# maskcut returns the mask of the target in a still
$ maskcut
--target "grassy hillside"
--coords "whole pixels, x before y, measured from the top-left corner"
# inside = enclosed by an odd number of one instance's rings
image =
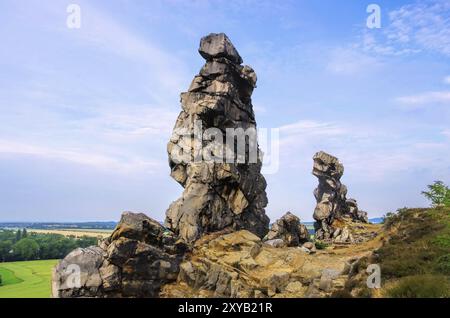
[[[441,208],[429,209],[400,209],[397,213],[389,215],[385,220],[384,229],[384,242],[382,246],[373,252],[371,256],[363,258],[358,262],[354,277],[349,280],[346,287],[348,291],[352,291],[352,295],[367,297],[393,297],[397,298],[426,297],[450,297],[450,208]],[[367,275],[365,271],[368,264],[380,264],[382,284],[380,290],[369,290],[366,286]]]
[[[40,260],[38,261],[10,262],[0,263],[0,274],[2,278],[2,284],[0,287],[0,298],[48,298],[51,294],[51,269],[57,262],[57,260]]]
[[[450,208],[440,208],[436,209],[403,209],[386,220],[386,230],[390,232],[390,239],[384,246],[377,251],[379,257],[383,277],[389,281],[385,292],[386,296],[397,297],[450,297]]]

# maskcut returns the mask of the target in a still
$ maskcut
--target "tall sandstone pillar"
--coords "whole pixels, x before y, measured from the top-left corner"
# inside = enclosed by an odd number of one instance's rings
[[[170,205],[166,213],[165,225],[187,242],[192,242],[199,238],[202,234],[229,228],[234,230],[246,229],[262,237],[268,232],[269,219],[264,212],[268,202],[265,190],[266,182],[261,172],[262,163],[260,159],[256,135],[250,133],[257,130],[251,97],[257,78],[255,73],[251,67],[241,65],[243,61],[236,49],[224,33],[209,35],[201,39],[199,53],[206,61],[199,74],[195,76],[187,92],[181,94],[181,104],[182,108],[175,125],[172,136],[168,144],[169,163],[172,177],[185,188],[181,197]],[[248,138],[244,139],[245,149],[243,153],[238,153],[226,143],[226,137],[231,131],[240,132],[249,132]],[[256,149],[257,155],[256,161],[249,149]],[[230,152],[233,154],[231,158],[224,155]],[[224,158],[222,162],[216,158]]]

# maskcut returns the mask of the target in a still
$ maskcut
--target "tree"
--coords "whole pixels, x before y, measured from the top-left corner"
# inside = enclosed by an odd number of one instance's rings
[[[22,238],[26,238],[28,235],[26,228],[23,228],[22,234]]]
[[[13,242],[10,240],[3,240],[5,241],[0,241],[0,262],[2,262],[7,261],[10,257],[10,251],[11,251],[13,246]]]
[[[16,242],[20,241],[22,237],[22,233],[20,229],[18,229],[16,233],[16,235],[15,242]]]
[[[433,207],[448,206],[450,206],[450,189],[441,181],[436,181],[432,184],[427,186],[429,191],[422,191],[422,193],[427,199],[431,201]]]
[[[13,246],[13,249],[14,253],[19,259],[24,260],[30,260],[34,259],[38,256],[39,250],[39,246],[37,242],[32,239],[28,238],[23,238]]]

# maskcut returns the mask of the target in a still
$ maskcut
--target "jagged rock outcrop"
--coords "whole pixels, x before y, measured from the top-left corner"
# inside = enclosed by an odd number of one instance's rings
[[[345,216],[348,216],[355,220],[367,222],[367,213],[359,210],[355,199],[346,199],[347,191],[347,187],[339,181],[344,172],[344,168],[337,158],[322,151],[314,154],[313,174],[319,179],[319,184],[314,193],[317,203],[313,216],[316,221],[315,226],[316,233],[315,237],[320,240],[328,240],[333,239],[341,243],[348,242],[352,242],[352,237],[346,228],[337,228],[333,227],[334,220],[339,219]]]
[[[360,221],[366,223],[368,223],[368,213],[358,208],[357,201],[354,199],[347,199],[346,202],[346,209],[347,207],[346,214],[348,215],[354,220]]]
[[[300,219],[296,216],[289,212],[284,215],[274,223],[273,223],[269,232],[265,237],[263,241],[271,242],[274,240],[280,240],[280,239],[284,242],[284,246],[300,246],[305,242],[309,241],[309,233],[307,227],[303,224],[301,224]],[[281,247],[279,243],[272,242],[276,244],[276,247]]]
[[[176,280],[179,272],[179,266],[187,247],[181,240],[177,240],[176,236],[158,223],[145,215],[125,212],[116,228],[109,238],[103,241],[99,245],[86,248],[79,248],[73,251],[57,264],[52,273],[52,296],[61,298],[72,297],[157,297],[162,285]]]
[[[326,297],[343,290],[349,277],[349,267],[355,259],[365,255],[373,249],[375,241],[367,246],[361,245],[356,249],[351,245],[341,247],[336,251],[333,245],[324,250],[318,250],[314,253],[304,251],[302,247],[292,247],[276,248],[265,243],[257,236],[246,230],[242,230],[229,233],[217,232],[205,235],[196,241],[191,253],[186,257],[180,266],[180,273],[176,282],[166,284],[161,290],[160,297],[248,297],[252,298],[281,297]],[[380,225],[365,224],[359,223],[367,231],[380,230]],[[305,245],[314,245],[310,242]]]
[[[283,294],[287,297],[296,295],[297,297],[301,295],[307,290],[308,282],[298,271],[303,265],[308,255],[295,248],[289,249],[282,249],[274,248],[262,243],[261,239],[247,230],[243,230],[226,234],[218,232],[205,236],[196,242],[192,256],[181,264],[180,274],[177,282],[166,285],[162,290],[161,296],[168,297],[190,297],[194,295],[201,297],[254,297],[259,298],[270,297]]]
[[[264,209],[267,205],[266,182],[260,171],[261,163],[256,136],[256,123],[251,101],[251,95],[256,85],[256,75],[251,67],[241,65],[242,59],[233,45],[224,33],[209,35],[201,39],[199,53],[206,59],[206,63],[194,79],[188,91],[181,94],[182,110],[177,119],[172,136],[168,144],[169,163],[172,177],[184,187],[182,197],[172,203],[166,213],[165,225],[187,242],[192,243],[203,234],[230,228],[236,230],[245,228],[262,238],[267,233],[269,221]],[[243,151],[239,151],[239,141],[235,142],[233,137],[230,144],[225,141],[230,134],[230,130],[236,133],[244,131],[248,133],[248,137],[243,139],[245,147]],[[233,150],[236,142],[238,151]]]

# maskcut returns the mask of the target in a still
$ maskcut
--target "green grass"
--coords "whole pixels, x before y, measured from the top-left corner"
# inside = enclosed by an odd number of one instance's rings
[[[389,241],[382,247],[378,250],[383,276],[386,278],[400,278],[408,276],[421,275],[448,275],[450,267],[450,208],[440,208],[438,209],[404,209],[394,216],[389,218],[390,223],[386,227],[395,226],[397,227],[396,233],[391,236]]]
[[[0,286],[4,286],[19,283],[21,282],[24,281],[14,275],[14,272],[6,268],[4,268],[0,267],[0,275],[2,279],[2,283]]]
[[[409,276],[401,278],[399,283],[393,288],[388,291],[388,296],[395,298],[445,298],[450,296],[449,289],[449,282],[448,277],[444,276],[430,275],[422,275],[420,276]]]
[[[0,298],[49,298],[51,295],[51,270],[58,260],[40,260],[38,261],[8,262],[4,263],[0,263],[0,275],[2,276],[3,284],[0,288]]]

